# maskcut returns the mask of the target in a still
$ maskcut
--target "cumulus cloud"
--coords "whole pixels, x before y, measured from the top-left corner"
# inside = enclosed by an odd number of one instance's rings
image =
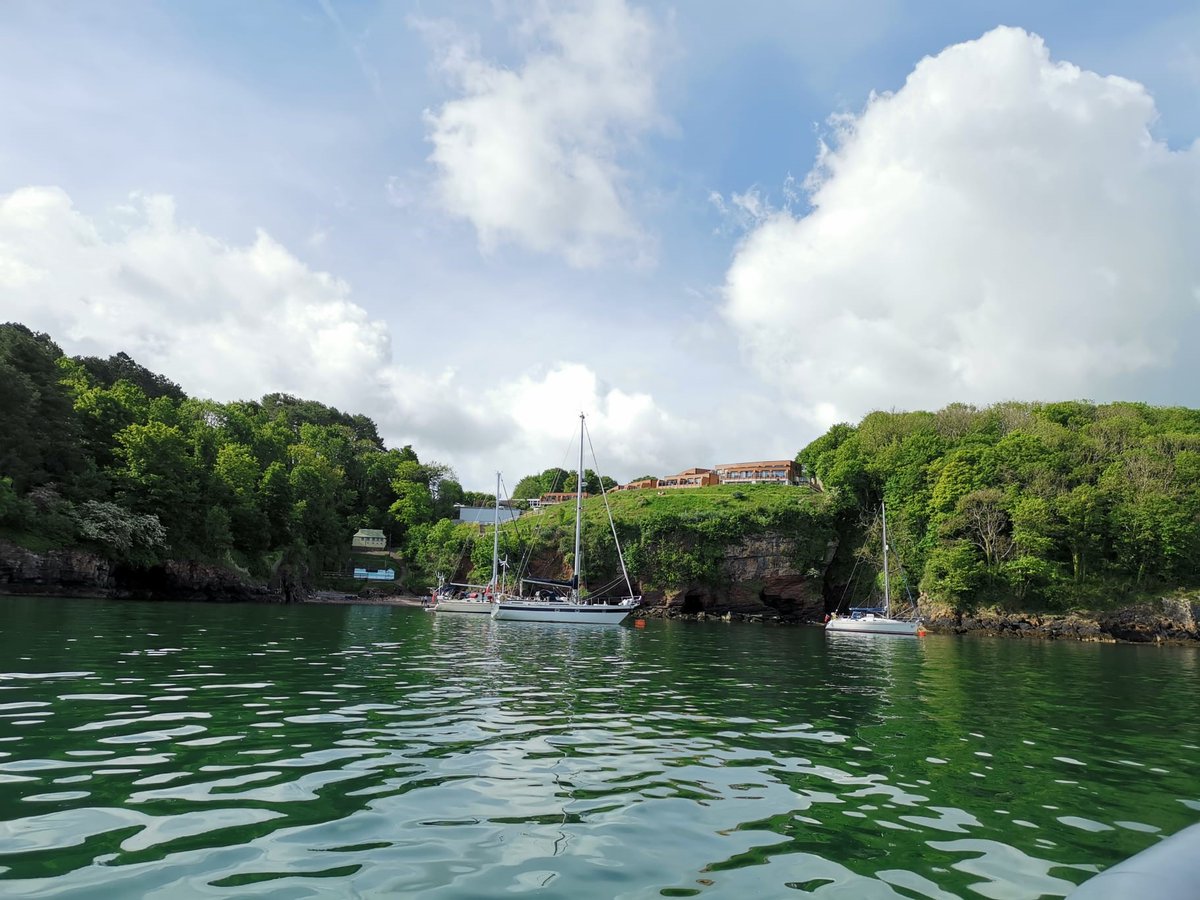
[[[247,246],[229,244],[179,222],[170,196],[137,196],[110,216],[92,217],[77,209],[61,188],[26,187],[0,198],[0,321],[14,320],[51,334],[68,353],[106,356],[123,350],[148,367],[178,382],[188,393],[228,401],[281,391],[372,416],[391,444],[413,443],[421,457],[451,464],[469,485],[487,486],[489,472],[501,468],[515,477],[559,463],[563,438],[571,433],[578,410],[590,413],[593,433],[605,435],[602,460],[614,474],[656,463],[695,431],[662,411],[648,394],[630,394],[605,383],[587,367],[566,362],[524,372],[507,363],[501,372],[475,361],[458,368],[441,353],[397,363],[392,356],[390,330],[354,302],[347,282],[312,269],[263,231]]]
[[[521,425],[508,442],[510,458],[529,457],[547,447],[570,447],[570,454],[577,454],[577,421],[572,417],[584,411],[595,447],[596,461],[603,473],[626,478],[648,471],[661,472],[680,463],[680,459],[693,459],[707,443],[698,427],[665,412],[648,393],[631,393],[607,383],[589,368],[577,363],[559,363],[546,369],[530,373],[490,391],[486,399],[488,407],[506,410],[512,421]],[[573,469],[578,456],[569,456],[565,464],[558,458],[539,468],[557,465]],[[585,452],[585,466],[594,468],[590,450]]]
[[[43,329],[85,354],[125,351],[189,389],[227,399],[281,389],[344,403],[353,396],[342,388],[390,356],[388,331],[349,300],[349,285],[329,275],[312,271],[263,231],[248,246],[231,246],[176,221],[173,200],[164,196],[138,196],[115,217],[98,223],[79,211],[62,189],[29,187],[0,198],[0,287],[7,293],[5,315]]]
[[[878,408],[936,407],[950,401],[1117,396],[1133,378],[1167,367],[1191,366],[1200,297],[1200,256],[1193,247],[1200,219],[1200,145],[1174,152],[1152,136],[1156,105],[1142,85],[1053,60],[1041,38],[1018,29],[1001,28],[920,61],[899,91],[872,96],[861,114],[832,119],[833,133],[807,182],[810,206],[804,215],[775,210],[743,239],[726,274],[724,310],[758,370],[786,391],[794,411],[820,425]]]
[[[485,250],[507,241],[541,252],[561,254],[574,266],[591,266],[617,255],[643,262],[650,248],[630,206],[629,174],[620,161],[640,135],[660,122],[655,99],[656,31],[649,16],[619,0],[586,0],[567,6],[545,6],[522,22],[520,30],[531,49],[518,67],[508,68],[482,59],[469,41],[455,38],[442,41],[441,64],[463,95],[426,114],[432,161],[437,170],[436,196],[445,210],[472,223]]]

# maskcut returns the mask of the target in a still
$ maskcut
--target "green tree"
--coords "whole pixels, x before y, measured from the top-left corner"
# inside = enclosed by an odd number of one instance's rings
[[[133,424],[123,429],[117,435],[117,454],[122,464],[116,474],[120,488],[121,504],[137,514],[157,516],[167,531],[171,545],[177,549],[184,549],[197,543],[201,537],[196,526],[203,507],[199,498],[199,473],[190,444],[178,428],[151,421],[144,425]]]
[[[55,482],[69,489],[85,466],[69,391],[59,380],[58,360],[62,355],[60,348],[46,334],[36,333],[18,323],[8,323],[0,327],[0,472],[12,479],[15,491],[22,495],[33,486]]]

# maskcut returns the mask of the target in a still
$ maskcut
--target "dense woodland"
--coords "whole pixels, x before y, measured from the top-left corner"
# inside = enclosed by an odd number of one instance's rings
[[[217,561],[265,578],[284,561],[313,573],[340,567],[347,561],[350,535],[362,526],[385,529],[394,547],[417,546],[433,523],[451,514],[455,503],[491,502],[491,496],[465,493],[446,466],[420,460],[411,447],[386,449],[371,419],[282,394],[270,394],[257,401],[223,403],[191,398],[178,386],[121,353],[108,359],[65,356],[50,337],[11,323],[0,329],[0,534],[34,549],[85,545],[119,562],[145,566],[169,557]]]
[[[1009,402],[982,409],[956,404],[937,412],[872,412],[858,426],[838,425],[800,452],[797,460],[819,479],[841,508],[845,551],[867,548],[881,498],[887,501],[890,541],[902,564],[895,587],[904,579],[930,598],[961,608],[987,603],[1030,609],[1112,605],[1151,591],[1200,583],[1200,411],[1132,403],[1063,402],[1046,404]],[[853,559],[843,551],[831,579],[846,578]]]

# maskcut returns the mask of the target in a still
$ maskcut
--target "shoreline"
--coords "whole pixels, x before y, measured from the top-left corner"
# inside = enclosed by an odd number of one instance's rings
[[[422,608],[425,604],[424,597],[408,594],[372,596],[367,597],[336,591],[320,590],[312,592],[302,603],[307,604],[396,606]]]

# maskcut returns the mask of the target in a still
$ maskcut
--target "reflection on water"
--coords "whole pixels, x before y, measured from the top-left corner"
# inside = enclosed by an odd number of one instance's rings
[[[7,599],[0,606],[0,893],[29,897],[413,895],[475,898],[528,890],[573,897],[836,895],[858,897],[1059,897],[1093,872],[1200,818],[1200,730],[1193,713],[1195,650],[831,634],[817,630],[652,621],[646,629],[505,622],[381,607],[246,607]]]

